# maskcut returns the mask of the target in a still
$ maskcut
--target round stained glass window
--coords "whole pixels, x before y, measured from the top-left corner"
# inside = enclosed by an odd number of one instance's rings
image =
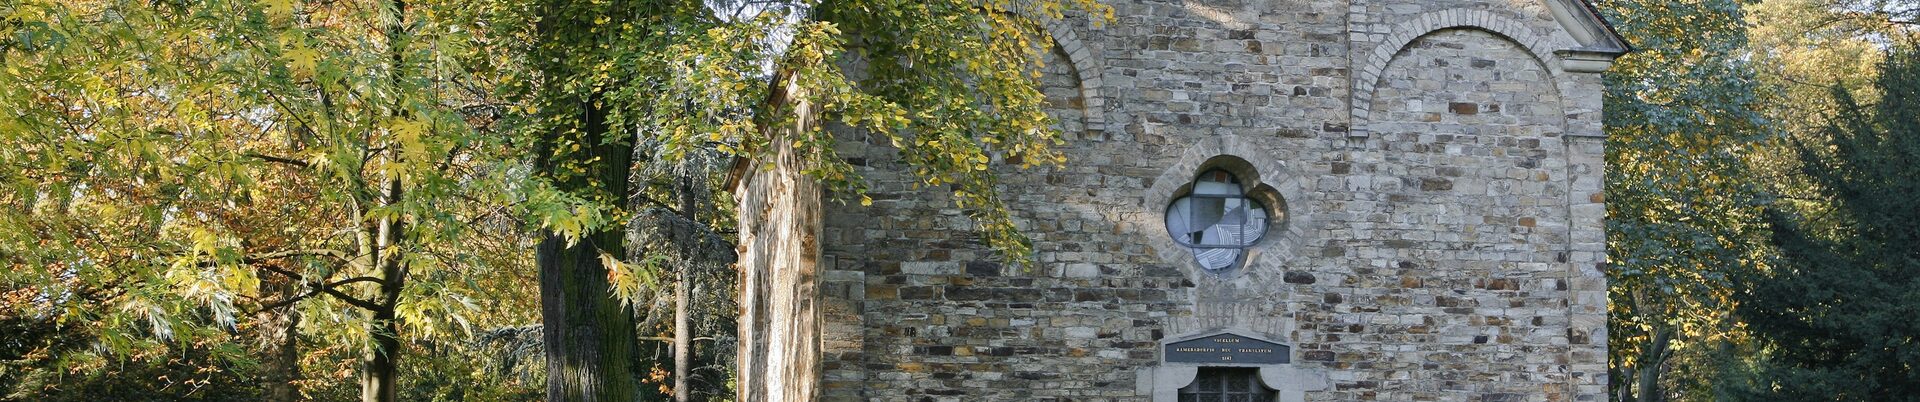
[[[1166,221],[1170,234],[1176,242],[1192,251],[1198,263],[1207,270],[1216,271],[1232,268],[1239,264],[1246,250],[1264,235],[1268,225],[1269,212],[1260,202],[1248,197],[1234,175],[1223,170],[1212,170],[1200,175],[1194,182],[1190,193],[1174,200],[1167,210]]]

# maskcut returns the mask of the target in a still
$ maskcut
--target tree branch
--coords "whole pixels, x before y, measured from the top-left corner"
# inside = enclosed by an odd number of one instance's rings
[[[317,256],[332,257],[344,261],[350,260],[353,256],[343,251],[328,249],[297,249],[253,254],[246,257],[245,262],[250,263],[255,263],[261,261],[302,256]]]
[[[324,286],[330,288],[353,283],[364,282],[385,283],[385,279],[368,276],[364,276],[362,277],[358,277],[346,279],[325,284]]]
[[[307,279],[304,275],[281,268],[265,264],[254,264],[254,266],[301,282],[314,289],[314,291],[300,296],[274,303],[271,307],[276,307],[321,293],[327,294],[356,307],[374,311],[380,311],[386,308],[385,306],[349,295],[336,289],[337,286],[354,283],[365,282],[385,283],[384,279],[373,277],[358,277],[345,279],[329,283],[323,283]],[[280,252],[267,254],[286,254],[291,252]],[[316,250],[295,250],[311,252]]]
[[[300,160],[254,153],[249,152],[242,155],[246,156],[266,161],[304,168],[310,167],[309,163]]]
[[[377,303],[353,297],[330,287],[322,285],[315,285],[316,289],[334,297],[353,306],[372,311],[381,311],[385,307]]]
[[[256,313],[278,309],[292,304],[318,294],[317,292],[308,292],[303,294],[291,297],[280,301],[265,305],[254,311]]]
[[[331,295],[357,307],[366,308],[374,311],[378,306],[371,302],[348,296],[333,289],[337,286],[362,282],[385,283],[382,279],[374,277],[356,277],[324,284],[320,284],[316,282],[308,282],[307,285],[315,290],[306,293],[273,303],[265,305],[254,312],[267,311],[277,309],[322,293]],[[267,268],[271,271],[285,275],[292,273],[273,268]]]

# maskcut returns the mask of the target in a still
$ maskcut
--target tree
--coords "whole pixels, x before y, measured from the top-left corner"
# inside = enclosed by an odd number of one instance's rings
[[[1025,264],[1031,245],[1015,229],[994,188],[995,177],[987,167],[997,157],[1027,165],[1064,160],[1051,146],[1059,142],[1035,85],[1037,54],[1048,40],[1042,26],[1045,18],[1061,18],[1065,9],[1091,12],[1104,18],[1108,10],[1090,1],[993,2],[945,1],[915,3],[823,1],[798,18],[792,42],[775,65],[767,100],[756,117],[757,131],[744,139],[733,188],[741,243],[742,299],[739,401],[817,400],[820,396],[821,334],[819,303],[821,204],[830,192],[858,196],[863,189],[847,162],[833,155],[834,136],[825,124],[836,121],[891,141],[925,186],[951,186],[955,205],[967,209],[988,245],[1005,253],[1012,262]],[[841,68],[842,64],[860,66],[858,77]]]
[[[548,364],[548,401],[630,401],[639,395],[639,379],[635,365],[637,346],[632,313],[613,298],[608,280],[610,259],[626,255],[623,235],[617,226],[584,227],[577,233],[568,233],[562,229],[548,229],[539,244],[537,265],[540,273],[543,330]],[[576,14],[561,5],[571,2],[550,2],[544,6],[548,17],[541,21],[542,47],[550,56],[568,58],[570,62],[542,66],[543,73],[561,80],[546,87],[541,99],[550,103],[551,117],[564,122],[547,128],[550,133],[537,140],[535,170],[559,191],[602,205],[622,206],[629,189],[628,180],[634,141],[621,126],[609,119],[603,93],[566,81],[579,73],[571,61],[579,58],[563,50],[583,45],[600,45],[609,39],[590,39],[577,43],[561,34],[571,27],[592,26],[583,18],[601,14]],[[569,20],[567,15],[578,15],[583,19]],[[616,213],[609,218],[617,220],[624,218]],[[587,67],[598,60],[588,59]]]
[[[645,182],[647,188],[636,195],[635,209],[641,211],[628,225],[630,246],[628,261],[637,262],[614,274],[615,294],[635,307],[642,320],[639,326],[644,339],[662,340],[671,350],[670,392],[674,401],[730,399],[735,340],[734,321],[738,314],[736,295],[737,276],[731,266],[735,259],[734,244],[725,234],[731,226],[729,210],[715,204],[724,193],[716,190],[727,161],[711,148],[695,150],[673,160],[654,154],[636,175],[636,182]],[[660,147],[642,147],[662,152]]]
[[[178,3],[119,1],[30,1],[11,5],[0,79],[0,106],[13,111],[0,119],[0,177],[7,181],[4,245],[10,283],[24,283],[64,310],[48,316],[81,326],[114,356],[152,356],[174,345],[226,344],[234,332],[274,322],[266,317],[306,317],[279,342],[291,348],[302,330],[330,345],[352,345],[361,351],[358,373],[362,400],[397,400],[398,358],[410,339],[434,339],[467,329],[471,303],[459,278],[480,277],[501,266],[473,264],[499,255],[469,247],[493,227],[475,224],[503,215],[505,194],[492,192],[516,182],[506,167],[520,154],[488,132],[498,110],[490,71],[471,69],[474,48],[490,46],[459,2],[301,2],[276,0]],[[212,360],[249,361],[244,348],[218,347]],[[75,368],[104,366],[96,359]]]
[[[1032,75],[1044,37],[1039,23],[1071,9],[1100,12],[1092,1],[888,3],[741,2],[723,7],[680,1],[302,2],[287,0],[172,3],[102,0],[65,3],[33,1],[8,8],[0,105],[20,112],[0,118],[7,206],[4,236],[10,282],[33,285],[25,297],[63,310],[26,318],[29,324],[78,322],[114,356],[153,355],[186,344],[258,333],[285,356],[339,356],[344,345],[362,350],[359,372],[363,400],[392,400],[398,396],[399,355],[409,348],[440,348],[471,311],[462,290],[491,288],[456,280],[496,269],[472,261],[514,258],[475,233],[513,229],[475,223],[525,216],[545,230],[539,250],[551,399],[627,399],[634,388],[632,313],[608,296],[610,276],[628,272],[619,226],[635,217],[629,173],[638,142],[658,144],[661,163],[707,148],[737,157],[736,176],[752,229],[743,229],[751,300],[796,307],[795,313],[770,316],[750,307],[742,383],[784,391],[773,398],[809,397],[817,368],[818,327],[812,327],[805,223],[830,191],[841,200],[865,199],[848,163],[833,155],[830,122],[890,139],[928,186],[946,186],[979,223],[988,243],[1020,261],[1029,252],[995,193],[988,165],[997,159],[1029,165],[1060,162]],[[795,229],[788,241],[758,243],[781,224]],[[726,205],[682,202],[683,218]],[[215,356],[245,362],[249,350],[228,347]],[[305,371],[286,367],[276,375],[290,381]],[[771,332],[776,324],[811,329]],[[768,378],[773,367],[797,370]],[[768,351],[792,352],[770,361]]]
[[[1676,380],[1710,378],[1715,366],[1695,357],[1680,361],[1675,356],[1698,356],[1742,335],[1728,315],[1731,276],[1757,265],[1765,233],[1760,218],[1761,188],[1749,179],[1744,157],[1770,135],[1757,103],[1762,93],[1747,57],[1747,32],[1742,9],[1752,2],[1725,0],[1698,1],[1625,1],[1604,3],[1602,10],[1637,50],[1619,60],[1606,77],[1605,106],[1608,174],[1605,186],[1609,256],[1609,376],[1614,399],[1624,401],[1657,401],[1688,394],[1704,398],[1710,387],[1695,384],[1679,387]]]
[[[1842,10],[1836,0],[1766,0],[1754,5],[1748,17],[1756,76],[1779,97],[1762,102],[1772,123],[1782,131],[1795,134],[1810,134],[1820,131],[1823,118],[1834,113],[1830,90],[1837,85],[1871,100],[1872,81],[1882,55],[1878,38],[1892,32],[1879,23]],[[1781,159],[1792,160],[1791,155]]]
[[[1770,208],[1768,216],[1773,228],[1772,244],[1778,247],[1782,260],[1768,271],[1739,279],[1739,311],[1756,336],[1770,344],[1754,399],[1836,400],[1920,400],[1920,346],[1910,335],[1920,331],[1912,317],[1920,312],[1915,296],[1920,294],[1920,249],[1920,229],[1910,224],[1920,218],[1911,201],[1920,195],[1920,166],[1912,162],[1920,156],[1920,55],[1910,47],[1893,52],[1882,66],[1875,87],[1882,96],[1875,106],[1860,106],[1846,90],[1836,89],[1833,96],[1839,111],[1824,131],[1824,140],[1797,142],[1801,173],[1831,199],[1824,205]]]
[[[1796,173],[1800,168],[1792,141],[1817,140],[1823,136],[1824,122],[1838,111],[1830,92],[1836,87],[1844,88],[1856,99],[1869,103],[1878,98],[1874,83],[1887,41],[1920,33],[1920,27],[1905,22],[1920,14],[1920,8],[1883,1],[1825,0],[1768,0],[1759,3],[1749,16],[1753,65],[1765,91],[1760,103],[1773,128],[1783,134],[1758,150],[1748,159],[1755,176],[1783,202],[1805,202],[1822,198],[1818,188]]]
[[[830,191],[853,200],[863,188],[848,163],[834,156],[828,122],[842,123],[900,143],[903,156],[929,186],[953,186],[956,202],[971,211],[990,245],[1020,259],[1029,251],[993,190],[993,175],[985,168],[996,156],[1029,164],[1059,162],[1039,93],[1033,89],[1034,57],[1045,41],[1039,25],[1043,18],[1059,18],[1069,4],[1049,1],[1025,3],[746,2],[713,6],[688,2],[542,2],[539,48],[527,53],[540,70],[544,93],[533,106],[549,119],[542,130],[565,134],[542,152],[633,141],[658,144],[666,161],[708,147],[737,156],[732,189],[738,217],[743,293],[740,345],[740,397],[745,400],[808,400],[816,395],[819,337],[815,299],[819,204]],[[632,217],[610,190],[625,187],[594,163],[627,168],[611,151],[564,156],[576,169],[541,168],[542,173],[598,177],[582,184],[552,175],[556,188],[596,207],[576,209],[570,216],[589,234]],[[561,361],[587,355],[549,342],[549,356]],[[627,366],[596,375],[602,383],[629,381]],[[548,331],[595,325],[584,321],[548,319]],[[604,255],[619,256],[612,239],[586,240]],[[558,394],[586,383],[552,376]],[[1096,11],[1094,2],[1075,1],[1071,7]],[[604,261],[618,275],[626,262]],[[857,78],[842,67],[861,64]]]
[[[538,78],[524,100],[533,118],[526,135],[536,139],[535,170],[546,192],[563,201],[542,220],[548,229],[541,240],[539,262],[544,348],[548,364],[548,401],[631,400],[641,396],[634,311],[613,295],[618,277],[631,273],[621,260],[629,255],[622,223],[635,217],[629,202],[635,189],[630,183],[637,141],[676,128],[664,124],[685,112],[686,104],[672,105],[660,100],[708,97],[671,85],[678,76],[673,69],[688,60],[704,60],[697,54],[676,51],[687,42],[703,39],[712,20],[702,3],[678,1],[593,1],[549,0],[506,13],[508,20],[536,21],[530,34],[533,46],[519,52]]]

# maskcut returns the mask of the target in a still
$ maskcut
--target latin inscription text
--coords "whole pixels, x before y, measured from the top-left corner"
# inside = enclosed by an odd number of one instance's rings
[[[1171,343],[1166,346],[1166,362],[1207,363],[1231,362],[1246,364],[1282,364],[1290,362],[1290,350],[1288,346],[1259,340],[1230,333]]]

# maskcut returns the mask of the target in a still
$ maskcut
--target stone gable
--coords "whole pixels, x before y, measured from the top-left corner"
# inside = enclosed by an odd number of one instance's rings
[[[1029,270],[1003,265],[977,241],[970,223],[941,192],[913,190],[893,148],[849,134],[840,152],[862,165],[875,201],[871,207],[829,204],[825,232],[826,392],[829,400],[948,401],[1006,400],[1165,401],[1214,364],[1166,362],[1167,343],[1223,333],[1287,346],[1288,363],[1247,366],[1282,400],[1604,401],[1605,311],[1600,70],[1626,47],[1582,3],[1564,0],[1468,1],[1124,0],[1111,3],[1117,20],[1097,27],[1072,19],[1050,27],[1057,39],[1041,83],[1069,140],[1065,167],[1001,170],[1005,196],[1023,230],[1034,239],[1039,266]],[[1235,270],[1224,275],[1203,269],[1167,231],[1164,216],[1176,194],[1204,169],[1219,167],[1274,194],[1277,217]]]

